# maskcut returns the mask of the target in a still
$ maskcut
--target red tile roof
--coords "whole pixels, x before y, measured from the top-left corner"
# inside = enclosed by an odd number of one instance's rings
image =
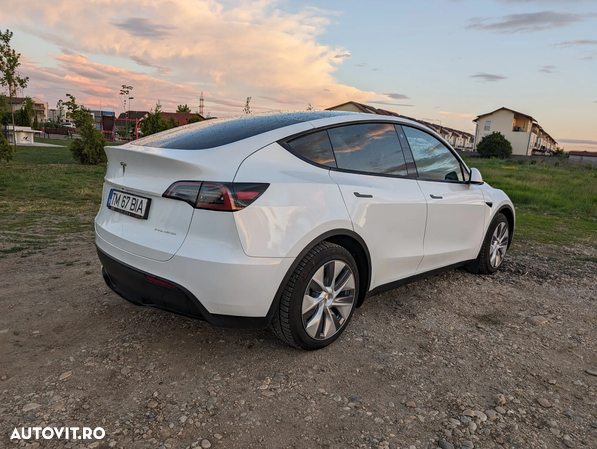
[[[161,114],[163,119],[167,121],[172,117],[176,120],[179,126],[186,125],[188,121],[189,118],[196,116],[200,117],[201,120],[205,120],[205,118],[196,113],[180,113],[162,112]]]
[[[532,116],[505,107],[501,107],[489,113],[482,114],[478,116],[476,116],[478,117],[472,121],[476,123],[479,118],[489,115],[490,115],[496,112],[504,109],[512,112],[516,114],[524,116],[528,118],[532,121],[536,121],[535,120]]]
[[[583,151],[570,151],[569,154],[570,156],[574,156],[593,157],[597,157],[597,152]]]

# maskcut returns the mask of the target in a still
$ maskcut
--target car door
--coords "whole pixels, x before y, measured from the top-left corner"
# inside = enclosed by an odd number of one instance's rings
[[[384,284],[414,275],[423,257],[423,244],[427,205],[424,197],[414,177],[414,164],[404,156],[394,125],[389,123],[360,123],[331,128],[327,130],[335,156],[337,168],[330,171],[331,178],[338,184],[356,232],[364,239],[370,252],[372,269],[371,289]]]
[[[461,262],[474,259],[477,257],[483,234],[486,204],[481,190],[478,186],[467,183],[468,171],[451,150],[435,137],[423,130],[403,125],[402,129],[415,162],[418,174],[417,182],[427,202],[427,219],[424,243],[424,257],[416,273],[422,273]]]

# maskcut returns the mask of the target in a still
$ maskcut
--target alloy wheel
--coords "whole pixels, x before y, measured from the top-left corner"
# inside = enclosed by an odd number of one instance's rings
[[[340,260],[332,260],[324,264],[315,272],[308,285],[303,297],[301,312],[304,329],[310,337],[316,340],[323,340],[333,337],[346,323],[355,305],[355,277],[348,264]]]
[[[508,240],[509,236],[508,227],[506,223],[500,222],[494,231],[491,239],[490,256],[489,260],[492,267],[497,269],[501,264],[505,255],[508,245]]]

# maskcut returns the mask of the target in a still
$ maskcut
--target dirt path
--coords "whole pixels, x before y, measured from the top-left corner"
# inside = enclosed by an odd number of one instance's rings
[[[59,447],[176,448],[199,447],[243,448],[345,448],[349,447],[442,448],[593,448],[597,447],[597,378],[586,371],[597,371],[597,249],[565,249],[542,246],[514,247],[503,269],[493,277],[472,276],[461,269],[371,298],[359,309],[344,336],[332,346],[317,352],[303,352],[284,346],[268,331],[221,330],[203,323],[128,304],[104,286],[90,233],[75,241],[23,259],[16,253],[0,260],[0,447]],[[107,434],[102,441],[30,440],[21,444],[9,440],[14,427],[102,426]],[[548,322],[536,326],[525,320],[539,316]]]

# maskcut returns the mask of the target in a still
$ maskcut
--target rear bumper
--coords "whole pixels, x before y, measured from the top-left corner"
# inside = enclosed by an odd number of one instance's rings
[[[97,252],[102,265],[102,275],[107,285],[115,292],[128,301],[136,305],[155,308],[181,315],[206,321],[215,326],[251,329],[262,329],[268,326],[271,319],[269,315],[262,317],[249,317],[215,314],[210,313],[193,294],[183,287],[171,281],[140,270],[127,265],[109,256],[98,247]],[[148,280],[147,276],[166,282],[176,288],[156,284]]]

